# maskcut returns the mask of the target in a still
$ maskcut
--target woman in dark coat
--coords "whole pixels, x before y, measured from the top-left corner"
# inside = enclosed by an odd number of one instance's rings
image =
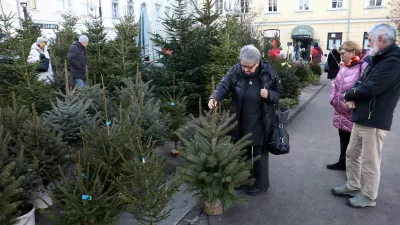
[[[250,195],[254,195],[266,191],[269,187],[269,175],[268,168],[269,154],[266,148],[267,137],[272,129],[274,123],[276,123],[276,114],[274,104],[277,104],[283,89],[279,78],[272,66],[266,62],[262,62],[260,52],[254,45],[246,45],[240,51],[240,62],[232,67],[217,86],[215,91],[216,103],[211,97],[208,105],[211,110],[221,101],[231,93],[232,97],[231,113],[235,113],[238,124],[230,133],[234,142],[249,133],[253,133],[249,140],[252,140],[252,145],[247,148],[249,158],[261,155],[261,159],[255,162],[252,170],[252,174],[255,179],[253,186],[245,188],[245,192]]]
[[[339,52],[337,50],[335,45],[334,44],[328,56],[328,65],[329,69],[327,78],[333,80],[335,79],[339,71],[340,67],[341,57]]]

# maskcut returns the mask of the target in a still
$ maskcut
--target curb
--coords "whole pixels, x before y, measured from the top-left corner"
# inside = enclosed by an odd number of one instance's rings
[[[327,84],[322,84],[316,92],[305,102],[288,118],[286,126],[289,126],[290,124],[297,115],[301,113],[314,98],[318,95]]]

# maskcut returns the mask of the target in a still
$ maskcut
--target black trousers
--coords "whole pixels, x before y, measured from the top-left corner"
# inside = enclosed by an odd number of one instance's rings
[[[269,180],[269,154],[267,151],[263,153],[263,146],[253,146],[253,150],[251,146],[247,147],[247,155],[249,160],[254,160],[252,159],[260,155],[262,155],[260,159],[256,161],[253,161],[253,167],[251,171],[252,175],[252,177],[256,179],[255,180],[254,186],[261,189],[266,189],[270,187]]]
[[[339,160],[338,162],[344,165],[345,165],[346,159],[346,153],[348,145],[350,140],[351,134],[350,132],[344,131],[339,129],[340,145],[340,155]]]

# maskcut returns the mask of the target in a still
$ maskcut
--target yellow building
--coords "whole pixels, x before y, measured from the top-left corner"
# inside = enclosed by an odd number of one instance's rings
[[[251,4],[247,3],[248,0],[240,0],[241,12],[246,11],[247,6],[256,16],[253,22],[259,32],[267,39],[275,35],[279,35],[283,50],[294,49],[294,55],[298,52],[302,58],[308,56],[314,42],[318,42],[324,53],[327,53],[334,43],[338,46],[346,40],[351,40],[357,42],[365,49],[367,48],[368,38],[367,31],[374,25],[380,23],[390,23],[389,17],[390,11],[388,7],[388,0],[252,0]],[[297,51],[298,45],[306,51]],[[293,44],[293,48],[289,48],[290,44]]]

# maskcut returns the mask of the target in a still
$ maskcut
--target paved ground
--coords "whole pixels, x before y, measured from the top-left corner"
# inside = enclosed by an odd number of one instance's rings
[[[398,147],[400,143],[400,106],[396,111],[392,130],[386,137],[383,153],[381,185],[376,207],[361,209],[350,208],[346,204],[347,198],[334,197],[330,192],[331,187],[345,183],[345,173],[341,171],[330,171],[326,169],[326,164],[335,162],[339,154],[339,145],[338,132],[332,125],[332,109],[328,102],[329,95],[330,81],[322,79],[322,83],[327,84],[321,91],[293,121],[288,127],[292,149],[290,154],[270,157],[270,171],[271,186],[267,193],[250,198],[247,206],[240,206],[230,209],[221,216],[209,217],[208,224],[215,225],[323,225],[400,225],[400,153]]]

